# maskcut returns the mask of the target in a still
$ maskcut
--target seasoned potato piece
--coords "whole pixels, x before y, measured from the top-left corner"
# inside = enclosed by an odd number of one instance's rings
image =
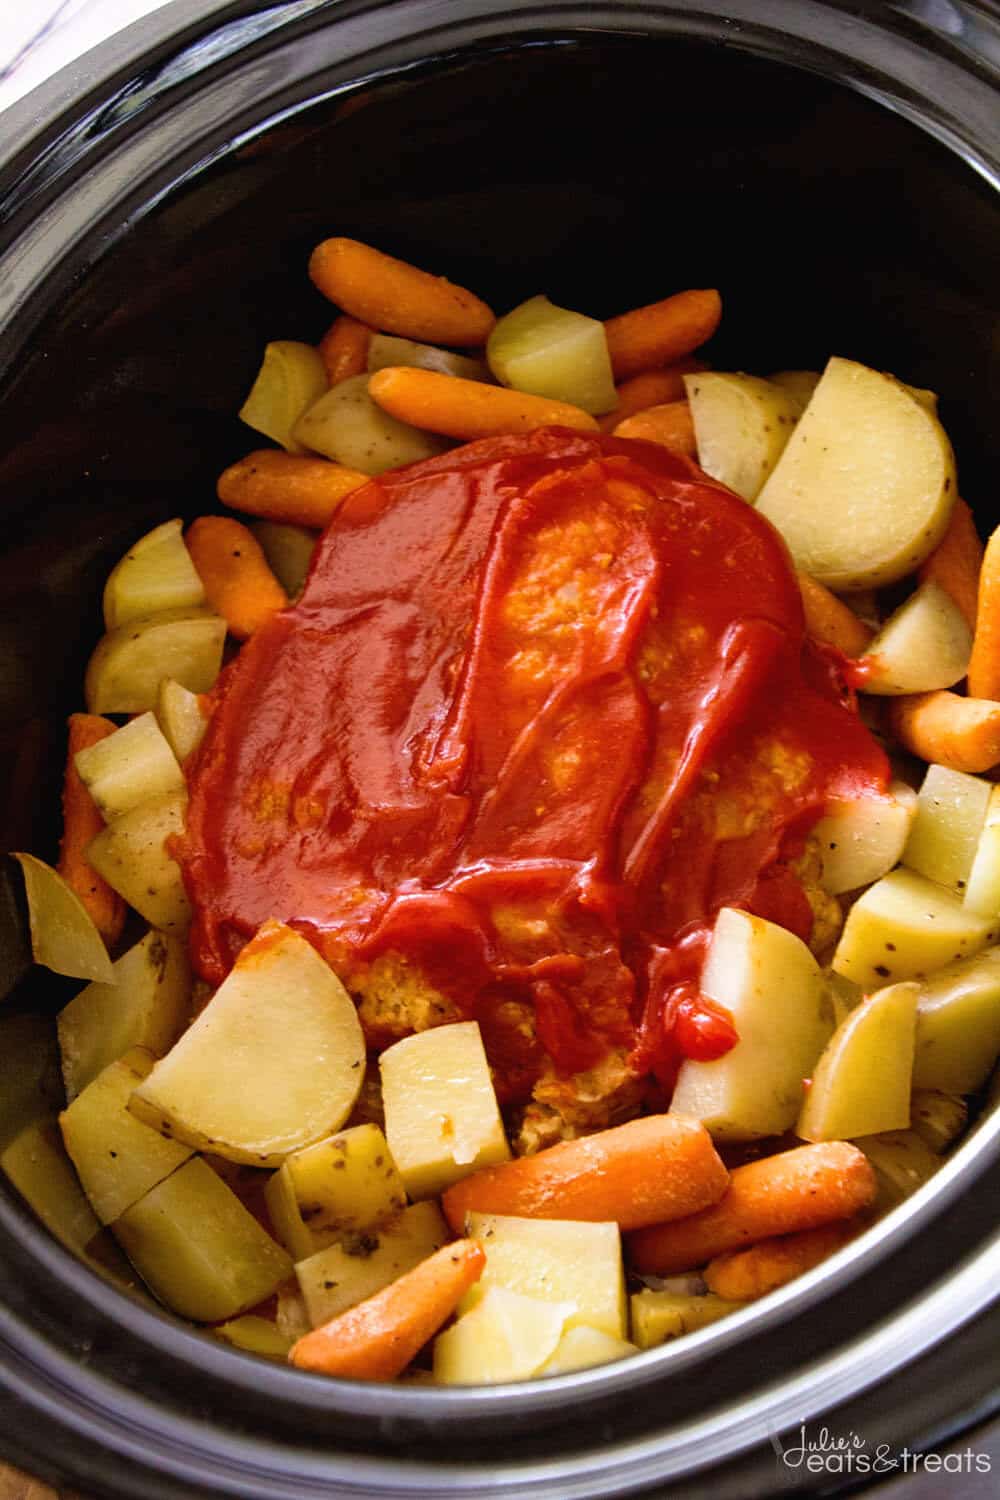
[[[702,992],[729,1010],[740,1039],[729,1052],[710,1062],[687,1060],[681,1066],[670,1109],[700,1119],[716,1139],[735,1140],[779,1134],[792,1126],[801,1106],[803,1085],[833,1030],[832,1011],[817,962],[804,943],[787,930],[761,918],[726,907],[719,913],[700,982]]]
[[[333,1245],[296,1264],[295,1271],[312,1327],[319,1326],[372,1295],[411,1269],[446,1243],[450,1236],[438,1204],[424,1201],[407,1208],[391,1223]]]
[[[796,421],[800,417],[810,400],[821,377],[819,372],[807,370],[785,370],[773,374],[768,377],[770,383],[779,386],[789,397],[792,403]]]
[[[814,1069],[811,1085],[797,1123],[796,1134],[808,1141],[839,1140],[907,1128],[910,1122],[910,1102],[918,985],[910,980],[879,990],[855,1007],[837,1029]]]
[[[434,1378],[443,1385],[496,1384],[532,1378],[555,1353],[573,1309],[572,1303],[542,1301],[496,1285],[489,1288],[475,1307],[437,1337],[434,1344]]]
[[[81,1187],[73,1167],[65,1151],[57,1122],[54,1118],[43,1118],[31,1123],[9,1144],[0,1156],[0,1167],[44,1225],[67,1249],[81,1254],[99,1232],[100,1225]]]
[[[868,889],[852,906],[832,961],[833,970],[867,990],[879,988],[891,982],[926,975],[960,958],[970,957],[996,939],[996,927],[969,911],[947,889],[906,868],[892,871]]]
[[[797,566],[836,591],[878,587],[907,576],[929,555],[946,531],[957,492],[954,461],[950,444],[936,416],[899,381],[849,360],[831,359],[788,444],[758,497],[757,507],[785,537]]]
[[[191,912],[179,867],[169,852],[166,840],[183,832],[187,792],[176,792],[148,800],[113,821],[87,847],[87,858],[95,870],[137,911],[158,930],[177,934],[185,932],[190,922]]]
[[[553,1354],[537,1372],[538,1376],[564,1374],[617,1360],[637,1352],[639,1347],[627,1340],[613,1336],[599,1329],[583,1325],[578,1325],[569,1328],[563,1335]]]
[[[323,1138],[342,1124],[356,1100],[364,1070],[365,1046],[354,1003],[333,971],[301,935],[277,923],[268,923],[242,951],[230,973],[200,1015],[134,1093],[131,1108],[146,1123],[232,1161],[255,1166],[279,1166],[286,1156]]]
[[[300,416],[326,391],[328,383],[324,363],[317,349],[310,345],[292,340],[280,340],[266,344],[262,362],[252,388],[239,412],[240,419],[256,431],[270,438],[289,452],[301,454],[307,450],[292,434]]]
[[[191,1156],[191,1148],[151,1130],[128,1112],[128,1102],[134,1089],[148,1074],[154,1062],[152,1055],[136,1048],[106,1067],[59,1116],[64,1143],[92,1207],[103,1225],[113,1221]]]
[[[984,822],[978,840],[966,883],[964,902],[972,911],[991,920],[1000,917],[1000,786],[991,788]]]
[[[893,781],[887,797],[861,796],[835,804],[826,815],[814,825],[813,835],[822,860],[821,885],[829,894],[840,894],[870,884],[890,871],[899,861],[916,813],[917,797],[912,788],[900,781]]]
[[[153,930],[115,962],[112,984],[93,983],[78,993],[59,1014],[57,1026],[66,1096],[70,1102],[109,1064],[136,1046],[158,1057],[166,1052],[184,1025],[190,998],[191,977],[185,944]]]
[[[541,294],[522,303],[497,321],[488,339],[486,351],[490,369],[500,383],[526,393],[567,402],[595,415],[611,411],[618,401],[604,326],[600,321],[555,305]]]
[[[279,1171],[286,1176],[297,1201],[303,1222],[315,1233],[342,1236],[366,1230],[397,1215],[406,1205],[405,1188],[382,1131],[375,1123],[357,1125],[288,1156]]]
[[[799,412],[795,400],[783,387],[755,376],[711,371],[688,375],[683,378],[695,428],[699,464],[706,472],[752,503],[787,444]]]
[[[915,1089],[939,1089],[956,1094],[974,1093],[986,1082],[1000,1054],[1000,948],[991,948],[969,960],[947,966],[923,981],[918,1001],[913,1080]]]
[[[290,599],[295,599],[300,592],[310,565],[318,538],[318,533],[300,525],[259,520],[250,523],[250,529],[260,544],[267,562]]]
[[[142,713],[156,705],[160,682],[166,677],[173,678],[194,693],[207,692],[219,674],[226,631],[225,621],[205,608],[169,610],[135,619],[110,631],[99,642],[89,661],[85,681],[85,692],[88,711],[95,714],[120,713]]]
[[[916,813],[902,856],[903,863],[909,868],[959,893],[965,891],[985,821],[991,794],[991,784],[979,777],[933,764],[928,767],[918,795]]]
[[[308,409],[296,425],[295,435],[301,443],[331,459],[365,474],[377,475],[391,469],[432,457],[446,450],[450,443],[437,436],[399,421],[383,410],[368,393],[368,375],[357,375],[339,382]]]
[[[937,1154],[943,1153],[964,1131],[968,1119],[968,1107],[964,1099],[958,1094],[926,1089],[918,1089],[913,1092],[911,1103],[911,1129]]]
[[[91,917],[77,895],[54,869],[30,854],[18,853],[13,856],[20,865],[24,879],[29,912],[32,953],[35,962],[69,977],[101,981],[109,984],[114,982],[113,967],[105,945]]]
[[[165,678],[160,682],[155,711],[159,725],[179,764],[183,765],[188,756],[198,747],[207,727],[208,720],[202,709],[199,697],[171,678]]]
[[[288,1255],[268,1235],[230,1189],[207,1163],[196,1156],[166,1178],[123,1214],[112,1227],[116,1237],[151,1291],[173,1311],[196,1322],[215,1322],[231,1318],[264,1300],[286,1279],[292,1269]]]
[[[878,1185],[878,1194],[875,1205],[876,1212],[885,1212],[892,1208],[923,1186],[941,1165],[941,1158],[930,1149],[917,1132],[910,1130],[901,1130],[857,1139],[854,1143],[865,1155],[874,1170]]]
[[[35,1014],[7,1014],[0,1018],[0,1152],[26,1127],[40,1118],[50,1116],[61,1107],[63,1100],[55,1033],[50,1018]]]
[[[680,1295],[666,1291],[643,1290],[631,1296],[631,1319],[632,1337],[640,1349],[647,1349],[707,1326],[717,1320],[739,1310],[745,1303],[729,1302],[711,1293],[697,1296]]]
[[[401,1040],[382,1053],[380,1060],[387,1139],[409,1197],[420,1198],[436,1195],[456,1181],[479,1168],[507,1160],[510,1156],[478,1023],[460,1022],[424,1031]]]
[[[388,334],[374,333],[368,342],[367,371],[372,374],[383,368],[404,366],[428,369],[470,380],[490,380],[490,373],[485,363],[481,360],[432,345]]]
[[[102,740],[75,754],[76,770],[105,820],[110,821],[150,798],[183,789],[185,782],[178,761],[162,732],[153,713],[145,712]]]
[[[273,1231],[277,1239],[289,1253],[294,1262],[307,1259],[336,1240],[336,1235],[322,1235],[312,1232],[303,1219],[300,1207],[292,1185],[283,1169],[279,1168],[268,1180],[264,1192],[264,1198]]]
[[[912,595],[890,615],[860,657],[867,671],[860,687],[865,693],[890,696],[949,688],[966,676],[971,654],[972,634],[964,616],[945,590],[931,579],[920,585]]]
[[[109,631],[134,619],[173,609],[183,609],[204,604],[204,589],[183,540],[181,519],[173,519],[159,526],[139,539],[113,569],[106,582],[103,599],[105,628]]]
[[[249,1314],[228,1321],[219,1325],[212,1330],[214,1334],[239,1349],[265,1357],[284,1361],[295,1340],[280,1331],[274,1323],[260,1316]]]

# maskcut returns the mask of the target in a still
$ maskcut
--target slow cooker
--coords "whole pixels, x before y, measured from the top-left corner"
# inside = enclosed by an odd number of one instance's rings
[[[969,0],[837,4],[837,0],[653,0],[587,4],[564,0],[290,0],[272,5],[175,0],[24,99],[0,121],[0,485],[4,514],[0,639],[5,847],[53,853],[62,727],[98,629],[101,580],[128,543],[159,520],[210,509],[216,473],[248,446],[234,415],[269,337],[315,338],[323,306],[303,273],[310,247],[327,234],[350,234],[441,272],[506,307],[540,290],[601,317],[685,285],[719,285],[727,312],[713,355],[719,367],[811,367],[837,351],[939,390],[965,493],[986,533],[997,523],[1000,198],[1000,11]],[[986,1441],[982,1426],[998,1407],[1000,1119],[987,1108],[939,1175],[867,1236],[783,1291],[712,1328],[619,1365],[520,1387],[444,1390],[328,1382],[242,1354],[123,1295],[52,1242],[5,1184],[0,1192],[0,1452],[33,1472],[97,1497],[510,1497],[553,1500],[641,1493],[728,1496],[824,1493],[905,1473],[900,1452]],[[20,894],[8,869],[0,903],[0,974],[9,1004],[54,1012],[73,988],[28,967]],[[885,1459],[875,1470],[803,1462],[825,1433]]]

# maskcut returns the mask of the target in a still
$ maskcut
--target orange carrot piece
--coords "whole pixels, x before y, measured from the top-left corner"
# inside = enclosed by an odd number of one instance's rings
[[[232,518],[212,515],[198,518],[186,533],[185,540],[194,565],[202,581],[210,606],[225,618],[232,635],[245,640],[278,611],[288,605],[288,597],[268,565],[261,547],[249,529]]]
[[[112,946],[120,936],[125,918],[125,905],[122,899],[88,863],[85,852],[88,845],[104,827],[104,820],[76,768],[74,755],[113,734],[118,726],[101,716],[78,713],[70,716],[68,723],[68,749],[62,791],[63,831],[57,868],[59,873],[83,903],[106,944]]]
[[[683,376],[706,368],[702,361],[688,357],[662,369],[647,370],[624,381],[617,387],[618,403],[614,410],[598,419],[601,430],[610,433],[622,421],[636,413],[654,406],[682,400],[685,396]]]
[[[620,381],[646,370],[674,362],[692,353],[716,331],[721,318],[721,300],[717,290],[687,290],[607,320],[604,325],[615,379]]]
[[[541,1152],[478,1171],[449,1188],[442,1197],[442,1207],[453,1230],[461,1232],[468,1211],[481,1211],[526,1217],[618,1222],[622,1229],[630,1229],[692,1214],[720,1199],[729,1177],[706,1130],[698,1121],[681,1114],[662,1114],[642,1118],[578,1139],[561,1143]]]
[[[985,547],[980,571],[972,651],[967,674],[968,693],[973,699],[1000,700],[1000,526],[991,535]]]
[[[863,652],[873,635],[872,630],[842,601],[823,585],[803,571],[797,575],[804,608],[807,631],[811,636],[836,648],[846,656],[856,656]]]
[[[702,1273],[710,1291],[728,1301],[745,1301],[756,1300],[810,1270],[841,1248],[859,1231],[854,1222],[833,1224],[781,1237],[764,1240],[745,1250],[730,1251],[715,1257]]]
[[[334,321],[317,346],[326,370],[328,382],[331,387],[346,379],[366,372],[369,346],[373,330],[366,324],[346,315],[340,315]]]
[[[225,470],[216,482],[219,500],[234,509],[270,520],[323,529],[346,496],[370,480],[368,475],[319,457],[290,454],[278,448],[254,451]]]
[[[772,1236],[816,1228],[854,1215],[873,1201],[877,1189],[874,1172],[861,1150],[847,1142],[833,1141],[807,1145],[754,1161],[733,1170],[727,1192],[717,1203],[682,1220],[641,1229],[629,1238],[631,1262],[639,1272],[666,1275],[694,1269],[722,1254]]]
[[[690,407],[686,399],[654,406],[634,414],[615,426],[612,434],[617,437],[640,439],[656,443],[677,454],[693,458],[697,457],[697,445]]]
[[[974,774],[988,771],[1000,761],[1000,701],[961,696],[944,690],[891,698],[888,715],[891,732],[902,747],[921,759],[940,764],[950,769]]]
[[[413,367],[386,367],[370,377],[368,388],[370,395],[389,415],[419,428],[466,441],[484,437],[523,433],[545,426],[554,425],[589,431],[598,430],[595,418],[576,406],[502,387]]]
[[[971,509],[960,497],[955,503],[948,529],[942,540],[922,565],[918,574],[920,581],[934,580],[948,593],[964,615],[971,629],[975,630],[980,574],[984,550]]]
[[[399,1375],[455,1309],[464,1292],[480,1278],[487,1259],[480,1243],[463,1239],[446,1245],[382,1290],[296,1341],[289,1354],[289,1361],[300,1368],[347,1379],[379,1381],[390,1380]]]
[[[463,347],[484,344],[495,322],[495,314],[482,300],[463,288],[358,241],[337,236],[322,242],[313,252],[309,264],[309,275],[318,289],[352,318],[385,332],[417,340]]]

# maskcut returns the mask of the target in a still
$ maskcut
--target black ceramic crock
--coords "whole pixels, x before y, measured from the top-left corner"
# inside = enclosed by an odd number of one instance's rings
[[[473,287],[502,309],[537,291],[603,316],[687,285],[719,285],[727,312],[712,354],[722,367],[814,366],[838,352],[935,388],[959,455],[961,482],[985,532],[996,523],[1000,122],[1000,16],[993,5],[937,0],[877,4],[750,0],[586,4],[472,0],[294,0],[267,6],[177,0],[33,94],[0,120],[0,543],[0,733],[4,845],[53,853],[62,717],[78,703],[82,665],[99,629],[100,581],[127,544],[159,519],[211,509],[215,474],[248,446],[234,415],[269,337],[317,338],[328,312],[304,275],[309,247],[331,232],[358,236]],[[378,1388],[323,1380],[250,1358],[125,1298],[50,1242],[13,1194],[0,1192],[0,1451],[36,1472],[98,1496],[179,1497],[502,1496],[552,1500],[642,1493],[729,1496],[832,1491],[837,1481],[779,1461],[802,1422],[854,1434],[871,1448],[940,1443],[994,1411],[1000,1119],[986,1117],[933,1183],[865,1239],[773,1298],[678,1344],[612,1367],[505,1390]],[[26,969],[22,913],[11,881],[0,906],[0,976],[10,1004],[56,1009],[67,990]]]

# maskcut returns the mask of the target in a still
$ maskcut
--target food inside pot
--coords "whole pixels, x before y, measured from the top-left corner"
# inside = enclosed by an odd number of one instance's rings
[[[930,1178],[960,1133],[1000,1054],[1000,813],[990,775],[1000,760],[1000,553],[978,539],[932,394],[836,354],[822,370],[751,374],[710,369],[705,348],[723,313],[716,291],[691,289],[602,322],[538,295],[498,318],[477,295],[350,239],[319,245],[309,274],[339,312],[317,344],[271,343],[240,416],[276,446],[254,449],[219,476],[220,512],[141,535],[106,580],[105,621],[69,731],[59,866],[22,853],[36,962],[88,982],[58,1017],[58,1068],[39,1025],[20,1015],[3,1022],[2,1169],[62,1243],[93,1260],[115,1245],[159,1302],[241,1348],[336,1377],[462,1384],[522,1380],[605,1363],[707,1326],[820,1264]]]

